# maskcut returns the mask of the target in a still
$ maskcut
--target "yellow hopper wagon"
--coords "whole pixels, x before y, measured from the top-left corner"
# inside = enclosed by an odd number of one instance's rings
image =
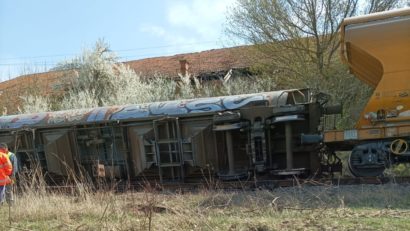
[[[341,51],[343,61],[348,65],[351,72],[362,81],[375,89],[367,104],[364,108],[356,125],[355,129],[342,131],[338,130],[329,130],[324,132],[323,140],[326,146],[335,151],[350,150],[349,165],[351,172],[356,176],[377,176],[382,175],[385,169],[393,164],[410,162],[410,24],[410,8],[403,9],[349,18],[344,20],[341,27]]]

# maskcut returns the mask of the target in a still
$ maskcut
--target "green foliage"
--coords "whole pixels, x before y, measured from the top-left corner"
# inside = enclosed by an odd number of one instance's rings
[[[408,163],[403,163],[396,165],[391,168],[391,175],[396,176],[410,176],[410,164]]]

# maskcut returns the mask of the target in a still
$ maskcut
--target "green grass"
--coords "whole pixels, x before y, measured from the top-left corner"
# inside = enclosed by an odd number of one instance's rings
[[[404,185],[386,184],[388,185],[334,186],[280,188],[270,191],[264,190],[227,192],[215,190],[205,190],[193,193],[157,192],[150,190],[142,192],[125,193],[121,194],[97,192],[87,192],[83,195],[77,196],[61,194],[39,193],[28,192],[18,195],[16,203],[10,210],[11,220],[9,220],[9,206],[3,205],[0,209],[0,230],[150,230],[207,230],[410,230],[410,186]]]

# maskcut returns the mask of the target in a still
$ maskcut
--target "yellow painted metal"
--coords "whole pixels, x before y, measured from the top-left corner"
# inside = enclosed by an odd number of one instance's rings
[[[353,138],[348,136],[347,131],[337,130],[330,130],[324,132],[324,142],[327,143],[338,142],[342,142],[348,140],[370,140],[389,139],[393,139],[399,137],[406,137],[410,136],[410,124],[405,125],[399,125],[390,127],[386,126],[367,128],[363,128],[355,130],[357,134],[357,136]]]
[[[392,141],[390,145],[390,148],[391,152],[397,155],[400,155],[406,152],[407,152],[408,148],[408,144],[406,140],[402,139],[397,139],[393,141]]]
[[[394,126],[405,123],[410,123],[410,8],[403,9],[344,19],[341,29],[341,46],[342,58],[349,66],[351,71],[355,76],[375,89],[368,103],[362,112],[359,120],[356,125],[356,129],[377,127],[384,126]]]

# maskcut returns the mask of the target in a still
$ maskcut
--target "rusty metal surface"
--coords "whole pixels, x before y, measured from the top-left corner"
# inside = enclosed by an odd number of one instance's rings
[[[82,124],[98,122],[106,122],[131,119],[136,119],[169,116],[183,116],[189,114],[216,112],[238,109],[250,104],[262,101],[266,101],[269,106],[281,106],[286,104],[288,92],[293,90],[279,91],[251,94],[218,97],[181,100],[132,105],[103,107],[88,109],[80,109],[63,111],[36,113],[32,114],[0,116],[0,129],[7,129],[30,128],[50,126],[58,126],[74,124]]]

